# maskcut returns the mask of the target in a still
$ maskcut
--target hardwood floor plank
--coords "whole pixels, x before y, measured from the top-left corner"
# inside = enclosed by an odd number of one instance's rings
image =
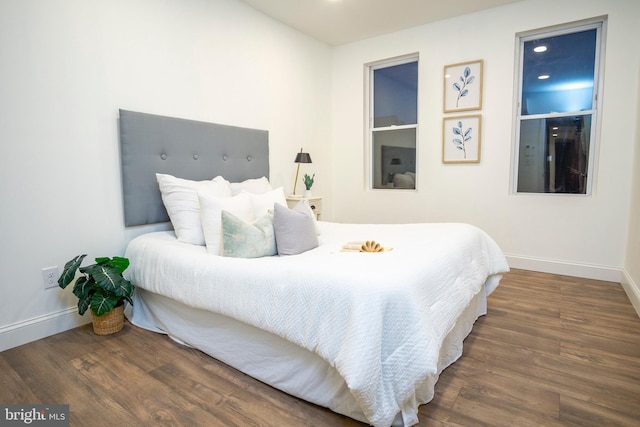
[[[0,403],[9,404],[18,404],[26,402],[37,404],[42,403],[36,395],[32,393],[31,389],[24,386],[24,383],[21,377],[5,359],[2,353],[0,353],[0,390],[2,390]]]
[[[268,385],[254,379],[198,351],[198,357],[203,359],[202,368],[209,373],[203,377],[208,380],[210,376],[214,375],[227,383],[234,384],[244,393],[248,393],[252,396],[251,400],[263,402],[270,408],[269,412],[275,412],[278,419],[275,425],[311,425],[358,426],[362,424],[347,417],[329,411],[324,408],[299,400],[295,406],[291,406],[291,397]],[[294,417],[291,424],[284,423],[289,417]],[[261,408],[258,412],[264,414]],[[246,402],[247,398],[241,401]]]
[[[192,399],[194,392],[185,393],[152,378],[148,378],[143,382],[136,382],[124,385],[115,393],[111,394],[109,398],[122,407],[124,413],[128,415],[132,421],[132,425],[162,425],[166,426],[187,425],[216,425],[217,419],[214,413],[195,404]]]
[[[514,269],[503,277],[501,284],[488,300],[488,314],[477,321],[473,331],[465,341],[463,356],[440,375],[433,400],[419,408],[420,425],[433,427],[480,426],[640,426],[640,320],[619,284]],[[0,353],[0,403],[70,403],[71,426],[174,426],[178,425],[235,426],[359,426],[363,424],[286,394],[256,380],[194,349],[180,345],[166,337],[126,324],[122,332],[109,336],[96,336],[88,325]]]
[[[70,360],[71,365],[77,369],[89,382],[101,384],[102,388],[108,390],[119,388],[123,384],[130,383],[134,383],[145,376],[146,372],[133,363],[131,363],[129,354],[119,349],[111,348],[101,348],[101,349],[77,358]],[[108,364],[103,362],[108,359]]]
[[[213,413],[227,425],[246,425],[251,424],[253,420],[260,419],[268,425],[273,425],[280,420],[287,425],[303,424],[305,419],[282,404],[276,399],[270,398],[269,394],[270,390],[260,390],[267,385],[254,384],[258,387],[247,387],[247,382],[251,384],[255,381],[246,379],[239,372],[234,376],[226,378],[217,374],[201,364],[197,365],[183,360],[176,360],[172,364],[162,366],[150,374],[159,381],[175,389],[191,389],[195,391],[192,395],[192,402]],[[254,405],[245,405],[249,400]],[[219,392],[218,388],[225,390],[224,393]],[[228,371],[227,366],[220,371]]]
[[[569,396],[562,396],[561,401],[561,420],[567,425],[573,425],[586,427],[617,426],[636,426],[640,423],[640,419],[635,415],[626,413],[622,413],[614,409],[608,408],[600,405],[597,399],[586,401],[573,398]]]

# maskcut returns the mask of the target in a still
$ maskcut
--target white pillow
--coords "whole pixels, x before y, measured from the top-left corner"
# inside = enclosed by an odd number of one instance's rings
[[[205,244],[200,217],[200,206],[198,196],[198,192],[209,194],[220,197],[231,197],[231,189],[228,182],[219,176],[207,181],[195,181],[175,177],[171,175],[158,173],[156,176],[164,205],[167,211],[177,237],[179,241],[199,245]]]
[[[265,193],[259,194],[250,193],[246,191],[242,191],[250,197],[253,209],[254,218],[259,218],[269,213],[273,213],[274,205],[278,203],[286,207],[287,205],[286,196],[283,187],[278,187],[277,189],[271,190]]]
[[[222,226],[221,213],[223,209],[242,220],[250,223],[254,220],[251,200],[246,192],[230,197],[217,197],[207,193],[200,193],[199,191],[198,196],[200,204],[202,229],[204,233],[204,238],[208,253],[219,255],[222,253]]]
[[[269,181],[266,177],[262,177],[255,179],[248,179],[242,182],[230,183],[232,195],[236,195],[243,191],[243,190],[252,193],[257,194],[261,194],[269,191],[273,189]]]
[[[393,178],[394,186],[394,187],[399,188],[406,188],[411,189],[415,188],[415,183],[413,179],[409,176],[404,174],[399,173],[394,175],[394,180]]]
[[[407,171],[406,173],[405,171],[405,175],[409,177],[414,183],[415,185],[415,174],[416,173]]]

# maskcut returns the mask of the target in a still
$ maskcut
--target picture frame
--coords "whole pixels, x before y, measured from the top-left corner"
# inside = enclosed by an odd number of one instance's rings
[[[481,156],[481,132],[482,118],[480,114],[474,115],[443,117],[443,138],[442,159],[443,163],[479,163]]]
[[[443,109],[444,113],[477,110],[482,109],[483,60],[476,60],[474,61],[464,62],[444,66],[444,78],[443,82],[444,94],[444,100]]]

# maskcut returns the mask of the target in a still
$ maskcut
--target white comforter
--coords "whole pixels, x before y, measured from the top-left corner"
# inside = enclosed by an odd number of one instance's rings
[[[439,349],[445,337],[455,324],[457,318],[490,277],[508,271],[508,265],[499,247],[486,233],[470,225],[458,224],[359,225],[320,222],[320,247],[300,255],[251,259],[228,258],[207,254],[204,248],[178,242],[170,231],[136,237],[129,245],[126,255],[132,263],[127,275],[135,285],[192,306],[227,315],[280,336],[316,353],[339,371],[370,423],[377,426],[389,426],[400,411],[406,425],[417,424],[417,402],[429,401],[433,396],[417,396],[416,391],[421,384],[438,373]],[[393,250],[380,253],[341,252],[342,244],[355,240],[374,240]],[[487,289],[489,294],[498,283],[495,279]]]

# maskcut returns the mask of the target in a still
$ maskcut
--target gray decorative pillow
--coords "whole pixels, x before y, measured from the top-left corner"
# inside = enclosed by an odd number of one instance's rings
[[[279,204],[274,204],[274,226],[277,250],[279,255],[292,255],[299,254],[319,246],[313,212],[309,209],[299,202],[292,210]]]
[[[227,211],[223,210],[221,216],[223,240],[222,245],[222,254],[227,257],[248,258],[255,258],[267,256],[272,256],[277,254],[275,237],[274,233],[273,218],[271,215],[266,215],[251,223],[246,222]]]

